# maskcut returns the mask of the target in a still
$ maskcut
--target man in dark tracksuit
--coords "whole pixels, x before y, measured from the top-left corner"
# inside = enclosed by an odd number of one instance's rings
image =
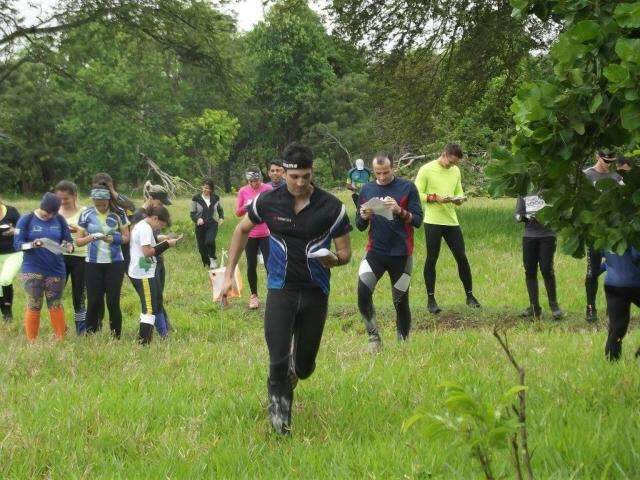
[[[356,219],[356,227],[362,231],[369,228],[369,238],[366,255],[359,268],[358,294],[358,306],[369,336],[369,349],[373,354],[381,348],[381,339],[376,321],[373,300],[373,294],[376,284],[387,271],[391,280],[393,302],[396,312],[396,327],[398,340],[403,340],[408,337],[411,324],[411,314],[409,306],[409,288],[412,270],[413,230],[422,226],[423,214],[420,198],[416,187],[412,182],[395,177],[392,161],[386,153],[380,153],[374,158],[373,169],[376,180],[363,186],[359,196],[359,208]],[[375,214],[363,205],[373,198],[378,198],[384,202],[392,212],[394,218],[390,220],[383,216]]]
[[[190,216],[195,225],[195,233],[198,249],[204,266],[213,269],[218,268],[216,252],[216,239],[218,230],[218,226],[222,224],[224,220],[224,213],[219,196],[214,193],[214,183],[212,179],[204,179],[202,187],[202,192],[192,197]]]

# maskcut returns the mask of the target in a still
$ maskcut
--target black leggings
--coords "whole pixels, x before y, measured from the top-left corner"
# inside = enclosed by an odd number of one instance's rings
[[[556,238],[552,236],[548,237],[523,237],[523,261],[525,272],[525,277],[530,303],[536,310],[540,310],[538,281],[537,276],[538,264],[544,281],[550,307],[557,305],[556,286],[556,282],[554,270],[554,254],[556,250]]]
[[[358,307],[366,326],[367,332],[370,336],[379,338],[379,334],[373,302],[373,293],[378,282],[385,272],[389,273],[391,283],[393,303],[396,311],[396,327],[398,338],[406,339],[409,334],[411,323],[411,314],[409,304],[409,289],[412,267],[412,256],[386,256],[370,251],[368,251],[360,266],[359,270],[358,293]]]
[[[86,321],[88,333],[93,333],[97,331],[100,318],[100,313],[104,311],[105,295],[106,297],[106,303],[109,314],[110,329],[116,338],[120,338],[122,325],[122,315],[120,305],[120,297],[124,274],[124,262],[116,262],[112,263],[86,263],[85,268],[85,279],[87,298],[87,310]]]
[[[64,259],[66,270],[66,284],[71,278],[73,307],[75,313],[86,312],[85,279],[85,267],[86,261],[84,257],[65,255]]]
[[[6,286],[0,287],[0,310],[4,316],[8,316],[12,314],[12,307],[14,295],[14,290],[12,284]]]
[[[131,280],[140,299],[141,307],[139,338],[140,343],[146,344],[151,341],[153,329],[157,318],[164,313],[162,286],[156,270],[156,277],[141,279],[132,278]]]
[[[451,226],[431,224],[425,224],[426,248],[426,259],[424,269],[424,277],[428,295],[433,295],[435,291],[436,275],[436,264],[440,253],[441,239],[444,238],[457,263],[459,276],[467,293],[472,293],[472,278],[470,266],[466,255],[463,235],[460,226]]]
[[[587,305],[595,306],[598,288],[598,278],[602,271],[601,267],[602,263],[603,255],[601,251],[592,248],[588,248],[587,253],[587,270],[585,278],[585,285]]]
[[[251,294],[257,294],[257,277],[258,251],[262,252],[265,268],[266,269],[269,253],[269,237],[261,237],[259,238],[249,238],[245,248],[245,253],[247,261],[247,276]]]
[[[210,259],[216,259],[216,240],[218,229],[218,225],[216,221],[202,226],[196,226],[195,233],[198,250],[203,264],[206,268],[210,266]]]
[[[269,374],[269,391],[287,395],[291,387],[289,374],[288,376],[290,360],[298,377],[302,379],[308,378],[313,372],[315,368],[315,361],[319,348],[327,313],[328,303],[328,295],[324,294],[321,289],[281,290],[270,289],[267,295],[264,326],[266,343],[268,348],[270,361]],[[292,353],[294,358],[289,360]]]
[[[605,354],[609,360],[616,360],[620,358],[622,349],[622,341],[627,331],[630,319],[630,308],[632,303],[640,308],[640,287],[617,287],[605,285],[605,292],[609,321],[608,336],[605,348]]]

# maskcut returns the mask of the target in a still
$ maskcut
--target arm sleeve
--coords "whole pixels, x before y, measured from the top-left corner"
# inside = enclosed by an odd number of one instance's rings
[[[423,216],[424,216],[419,194],[417,189],[415,185],[412,185],[412,188],[410,189],[408,201],[408,211],[412,214],[411,224],[416,228],[421,227],[423,220]]]
[[[217,210],[219,218],[220,219],[224,219],[224,211],[223,209],[221,200],[218,197],[217,206]]]
[[[256,225],[264,222],[262,215],[263,205],[262,198],[262,194],[258,194],[247,208],[246,212],[249,219],[252,223]]]
[[[366,190],[363,189],[358,198],[358,207],[356,210],[356,227],[359,231],[363,231],[367,229],[369,225],[369,221],[362,218],[360,214],[360,208],[363,204],[367,202],[368,200],[366,196]]]
[[[244,201],[245,203],[244,195],[242,191],[240,191],[237,196],[236,201],[236,216],[240,217],[246,214],[247,212],[245,208]]]
[[[19,211],[15,208],[13,206],[9,212],[11,214],[8,216],[8,220],[15,226],[16,226],[20,218],[20,216]]]
[[[192,200],[190,210],[190,217],[193,222],[196,223],[199,217],[198,212],[198,203],[194,200]]]
[[[426,201],[426,196],[428,193],[427,189],[428,187],[428,176],[427,172],[423,166],[418,172],[415,182],[416,187],[419,197],[422,202]]]
[[[341,237],[347,234],[353,229],[350,223],[348,215],[346,213],[346,207],[341,203],[341,208],[335,222],[330,231],[330,237],[333,239]]]
[[[153,230],[150,228],[143,228],[145,229],[135,231],[138,236],[139,234],[140,244],[142,246],[151,246],[153,242],[154,243],[155,243],[155,239],[153,234]]]
[[[526,215],[525,217],[526,211],[526,207],[525,202],[523,197],[518,197],[517,199],[515,213],[515,217],[516,221],[521,222],[526,222],[527,220]]]
[[[78,226],[88,233],[87,229],[88,225],[87,215],[88,209],[82,212],[79,217],[78,222]]]
[[[16,234],[14,235],[13,244],[15,250],[20,251],[24,243],[28,242],[28,233],[25,229],[27,223],[27,219],[28,215],[26,215],[21,217],[17,223],[16,228]]]
[[[133,202],[127,197],[119,193],[118,192],[118,196],[116,200],[116,204],[119,206],[124,210],[128,210],[132,212],[135,211],[135,206]]]
[[[59,220],[61,225],[62,231],[61,233],[62,241],[67,241],[65,242],[73,243],[73,239],[69,228],[68,223],[65,218],[61,215],[59,215]]]
[[[464,192],[462,187],[460,170],[458,168],[458,177],[454,193],[455,196],[464,196]]]

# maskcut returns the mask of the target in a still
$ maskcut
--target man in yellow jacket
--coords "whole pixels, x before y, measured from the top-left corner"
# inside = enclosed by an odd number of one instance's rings
[[[458,272],[466,293],[466,302],[470,307],[479,308],[480,304],[474,296],[472,289],[472,278],[470,266],[466,256],[463,236],[456,213],[456,207],[466,201],[461,182],[461,174],[457,164],[464,154],[458,144],[448,143],[439,158],[428,163],[421,167],[415,181],[420,197],[423,203],[426,244],[426,259],[424,269],[424,275],[428,298],[428,311],[435,314],[441,311],[435,299],[436,265],[440,250],[443,237],[458,264]]]

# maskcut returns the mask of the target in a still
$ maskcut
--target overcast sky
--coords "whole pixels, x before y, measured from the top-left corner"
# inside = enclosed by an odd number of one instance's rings
[[[248,31],[258,22],[263,18],[264,12],[261,0],[242,0],[232,3],[225,9],[228,11],[233,11],[237,14],[238,26],[241,31]],[[17,5],[21,13],[26,19],[27,24],[31,24],[42,10],[45,12],[55,3],[55,0],[18,0]]]

